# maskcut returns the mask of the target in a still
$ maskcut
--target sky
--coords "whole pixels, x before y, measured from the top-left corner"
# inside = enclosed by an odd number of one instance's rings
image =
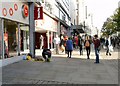
[[[93,25],[99,29],[100,30],[101,29],[103,24],[106,20],[107,18],[114,14],[114,12],[118,6],[118,4],[119,0],[85,0],[86,5],[87,3],[87,8],[89,12],[93,14]]]

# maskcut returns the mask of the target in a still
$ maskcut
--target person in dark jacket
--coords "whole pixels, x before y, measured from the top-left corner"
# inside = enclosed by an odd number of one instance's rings
[[[71,56],[73,49],[73,43],[71,39],[72,38],[68,38],[68,40],[66,42],[66,49],[68,54],[68,58],[71,58]]]
[[[46,62],[50,62],[51,54],[51,53],[50,49],[43,49],[42,55]]]
[[[78,43],[80,54],[81,55],[83,55],[83,51],[82,46],[83,40],[80,34],[79,33],[78,39]]]
[[[91,44],[89,36],[86,36],[86,41],[85,39],[84,45],[86,49],[87,55],[87,59],[91,59],[88,57],[90,56],[90,52],[91,48],[90,50],[90,44]]]
[[[93,40],[95,51],[96,59],[95,63],[99,63],[99,53],[100,41],[98,38],[98,35],[95,35]]]

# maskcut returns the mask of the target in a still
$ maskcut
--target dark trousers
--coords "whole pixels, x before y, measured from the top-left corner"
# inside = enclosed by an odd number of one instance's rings
[[[108,45],[107,48],[106,55],[109,55],[107,54],[111,55]]]
[[[51,58],[51,53],[45,52],[43,52],[42,55],[45,60],[48,58]]]
[[[87,59],[89,59],[90,51],[90,47],[86,47],[87,57]]]
[[[71,58],[72,50],[67,50],[68,56],[68,58]]]
[[[82,45],[80,45],[79,48],[80,51],[80,55],[83,55]]]

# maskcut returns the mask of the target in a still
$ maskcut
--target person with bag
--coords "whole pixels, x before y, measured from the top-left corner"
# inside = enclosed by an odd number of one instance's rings
[[[90,57],[90,49],[91,51],[90,46],[91,43],[90,42],[89,36],[87,36],[85,41],[84,44],[87,54],[87,59],[90,59],[89,55]]]
[[[93,39],[94,46],[95,50],[96,59],[95,63],[99,63],[99,53],[100,41],[98,38],[98,35],[95,35]]]
[[[65,45],[64,47],[65,41],[63,36],[61,36],[60,44],[60,48],[62,51],[63,53],[65,50]]]

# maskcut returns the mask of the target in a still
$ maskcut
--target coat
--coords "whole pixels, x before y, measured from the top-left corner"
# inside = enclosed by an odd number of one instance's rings
[[[72,40],[67,40],[66,43],[66,50],[73,50],[73,44]]]

